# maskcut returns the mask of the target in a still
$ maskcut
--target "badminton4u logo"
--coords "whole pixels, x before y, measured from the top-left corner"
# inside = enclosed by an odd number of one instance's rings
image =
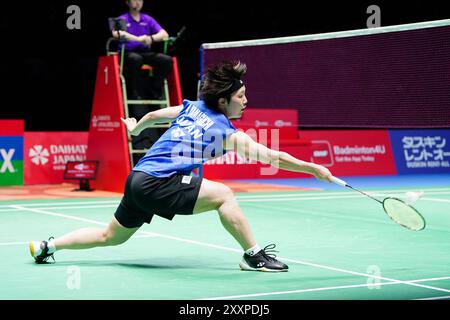
[[[35,145],[34,147],[30,148],[29,153],[29,158],[30,156],[32,162],[37,165],[45,165],[49,160],[50,155],[48,149],[45,148],[41,145]]]
[[[333,157],[332,154],[332,150],[330,142],[326,140],[313,140],[312,142],[311,140],[312,146],[312,154],[311,161],[317,164],[318,164],[329,167],[334,165]]]

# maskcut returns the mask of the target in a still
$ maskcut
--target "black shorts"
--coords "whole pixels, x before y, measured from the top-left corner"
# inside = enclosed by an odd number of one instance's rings
[[[201,177],[188,176],[179,174],[166,178],[157,178],[143,172],[136,171],[132,171],[127,178],[123,197],[120,204],[115,213],[115,217],[122,226],[129,228],[139,227],[146,223],[150,223],[154,214],[170,220],[177,214],[188,215],[192,214],[199,192],[202,180]]]

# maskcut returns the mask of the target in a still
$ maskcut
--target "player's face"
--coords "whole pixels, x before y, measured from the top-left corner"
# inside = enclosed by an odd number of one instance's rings
[[[241,118],[243,111],[246,107],[248,101],[247,100],[245,93],[246,88],[243,86],[232,95],[229,103],[227,107],[227,112],[228,118],[232,119]]]

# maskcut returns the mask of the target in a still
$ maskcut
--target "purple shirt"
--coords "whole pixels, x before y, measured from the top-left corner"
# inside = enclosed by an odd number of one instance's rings
[[[140,13],[140,19],[137,23],[130,14],[131,13],[126,13],[118,17],[121,19],[125,19],[127,26],[127,32],[136,36],[147,35],[152,35],[158,33],[162,28],[155,19],[148,15]],[[148,47],[138,42],[132,41],[127,41],[125,45],[125,51],[131,51],[148,50]]]

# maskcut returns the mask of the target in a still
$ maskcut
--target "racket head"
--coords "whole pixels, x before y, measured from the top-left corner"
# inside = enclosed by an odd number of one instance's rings
[[[423,217],[417,210],[403,201],[397,198],[392,197],[388,197],[383,200],[383,208],[386,213],[393,221],[402,226],[411,230],[415,231],[419,231],[424,229],[426,225],[425,219]]]

